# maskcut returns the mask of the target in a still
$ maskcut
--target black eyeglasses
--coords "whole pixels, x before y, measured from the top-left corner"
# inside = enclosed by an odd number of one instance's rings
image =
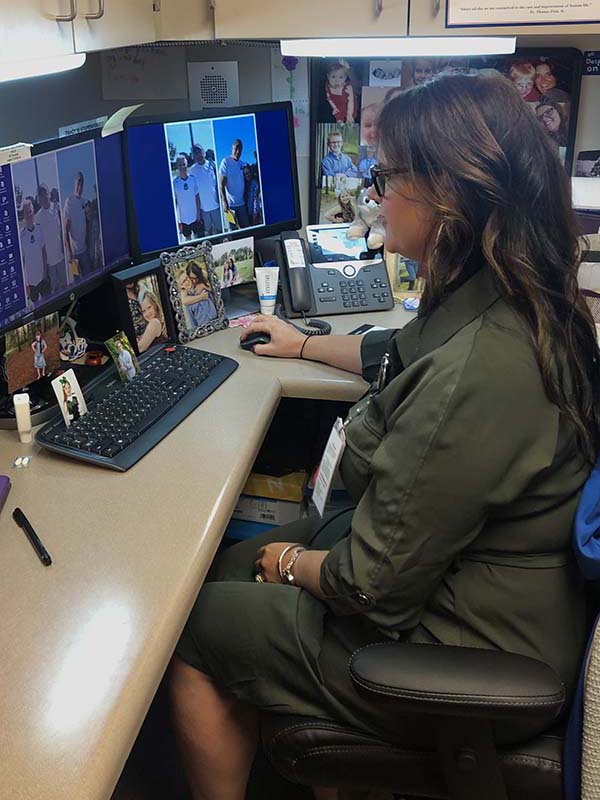
[[[408,173],[409,170],[396,168],[382,169],[373,165],[370,169],[371,176],[375,190],[379,197],[383,198],[385,194],[387,179],[396,175]]]

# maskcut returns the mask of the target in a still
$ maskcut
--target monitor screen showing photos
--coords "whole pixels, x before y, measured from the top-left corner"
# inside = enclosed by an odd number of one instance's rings
[[[34,157],[0,167],[0,328],[9,327],[24,316],[60,299],[116,266],[121,265],[129,258],[129,250],[121,137],[113,136],[83,141],[64,147],[57,147],[60,141],[38,146],[42,152]]]
[[[138,122],[134,119],[127,129],[127,160],[139,254],[145,255],[207,239],[245,232],[252,236],[270,235],[299,225],[298,192],[291,115],[286,103],[245,110],[236,110],[236,114],[165,122],[150,120]]]

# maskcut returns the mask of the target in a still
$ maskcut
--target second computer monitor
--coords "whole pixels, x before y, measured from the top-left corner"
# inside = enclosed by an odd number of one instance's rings
[[[280,103],[226,111],[192,119],[181,118],[132,120],[126,131],[127,166],[131,190],[133,242],[138,256],[145,256],[206,239],[221,241],[223,237],[238,238],[249,236],[260,238],[301,226],[291,104]]]

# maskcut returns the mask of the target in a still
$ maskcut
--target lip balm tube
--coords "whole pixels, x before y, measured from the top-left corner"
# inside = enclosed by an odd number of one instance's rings
[[[256,267],[255,269],[261,314],[266,315],[273,315],[276,303],[277,290],[279,271],[279,267]]]
[[[28,393],[21,393],[13,395],[13,400],[15,408],[17,427],[21,443],[32,443],[32,425],[31,421],[29,397]]]

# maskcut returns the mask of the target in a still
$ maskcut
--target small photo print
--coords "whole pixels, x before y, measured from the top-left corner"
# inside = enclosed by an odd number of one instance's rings
[[[130,279],[125,285],[129,310],[138,349],[140,353],[144,352],[154,345],[167,342],[169,338],[157,275],[152,273],[148,275]]]
[[[67,428],[73,422],[75,422],[87,413],[87,406],[80,386],[73,370],[69,369],[51,382]]]
[[[399,87],[388,88],[379,86],[371,86],[363,88],[362,101],[360,137],[360,145],[368,145],[377,148],[378,144],[378,120],[382,109],[387,102],[400,91]]]
[[[6,350],[5,354],[8,384],[8,392],[12,393],[32,383],[53,373],[58,367],[60,363],[60,349],[58,329],[59,325],[58,313],[55,313],[29,323],[6,334]]]
[[[121,381],[127,383],[131,381],[136,377],[140,370],[136,355],[126,335],[122,331],[110,339],[105,342],[107,348],[116,365]]]
[[[576,177],[600,177],[600,150],[592,150],[590,151],[581,151],[578,156],[576,164]]]
[[[320,198],[320,208],[319,223],[352,223],[356,216],[358,197],[363,186],[363,182],[358,178],[348,178],[342,174],[332,177],[323,177]]]
[[[188,333],[193,333],[199,328],[205,327],[217,319],[218,315],[213,288],[206,263],[203,258],[200,257],[180,262],[172,266],[174,284],[171,290],[176,286],[184,316],[185,326]]]
[[[375,60],[370,62],[369,69],[369,78],[368,80],[369,86],[379,86],[384,87],[401,86],[402,74],[402,60]]]
[[[349,61],[345,59],[323,59],[320,64],[317,121],[324,123],[332,123],[351,124],[359,122],[360,112],[360,94],[364,80],[365,64],[360,60]]]
[[[212,250],[215,272],[219,280],[221,288],[227,288],[238,284],[251,282],[255,280],[254,271],[254,240],[252,236],[247,238],[215,245]]]
[[[355,124],[349,125],[322,124],[317,126],[316,137],[317,157],[317,186],[321,184],[320,177],[334,177],[342,175],[348,178],[358,178],[359,150],[360,145],[359,140],[360,132],[359,125]]]
[[[403,256],[398,254],[390,253],[386,251],[385,258],[388,275],[394,298],[398,299],[404,296],[405,292],[416,292],[422,290],[421,281],[418,277],[419,266],[418,262],[407,259]]]

